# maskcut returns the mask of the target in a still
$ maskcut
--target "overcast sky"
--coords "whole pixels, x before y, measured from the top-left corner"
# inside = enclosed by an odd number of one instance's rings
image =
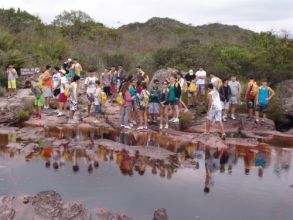
[[[97,21],[101,22],[110,27],[115,27],[134,22],[144,22],[153,17],[169,17],[188,24],[199,25],[217,22],[225,24],[235,24],[241,27],[256,31],[267,31],[272,30],[277,31],[288,30],[292,36],[293,30],[293,0],[201,0],[109,0],[1,0],[0,5],[1,8],[20,8],[40,17],[45,23],[49,23],[53,20],[55,16],[66,10],[82,10],[88,14]]]

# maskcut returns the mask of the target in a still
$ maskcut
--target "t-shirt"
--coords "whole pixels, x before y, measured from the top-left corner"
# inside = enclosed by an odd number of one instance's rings
[[[185,82],[184,78],[180,78],[179,81],[180,88],[183,89],[184,88],[184,84]]]
[[[16,78],[16,71],[13,67],[13,69],[7,71],[8,73],[8,80],[15,80]]]
[[[52,87],[53,85],[53,83],[51,75],[49,72],[50,71],[45,71],[42,75],[43,85],[47,87]],[[48,79],[45,79],[46,78]]]
[[[197,71],[195,75],[197,76],[195,77],[206,77],[207,73],[206,75],[206,71],[202,70],[203,71],[198,70],[200,71]],[[196,83],[196,84],[200,84],[199,85],[205,84],[205,79],[198,79]]]
[[[150,91],[150,98],[149,102],[152,103],[160,103],[159,97],[160,95],[160,91],[159,87],[153,87]]]
[[[240,90],[241,86],[239,82],[237,81],[229,81],[228,85],[230,86],[231,90],[231,95],[233,96],[237,96]]]
[[[110,87],[111,81],[111,73],[103,73],[102,76],[103,83],[105,87]]]
[[[57,87],[61,78],[61,74],[59,72],[55,73],[52,77],[53,83],[53,88],[56,89],[60,87]]]
[[[176,100],[175,93],[175,85],[170,85],[169,90],[169,101],[175,101]]]
[[[60,80],[61,80],[60,93],[64,93],[65,87],[69,86],[68,85],[68,78],[67,80],[66,76],[62,76]]]
[[[190,82],[194,80],[195,78],[195,74],[190,75],[189,72],[188,75],[187,73],[185,77],[186,81]]]
[[[212,103],[211,108],[213,108],[217,110],[222,110],[222,104],[221,104],[219,92],[216,90],[211,90],[213,91],[209,92],[209,96],[210,94],[212,98]]]
[[[132,88],[131,86],[130,91],[131,96],[135,96],[136,94],[136,90],[133,86]]]
[[[96,89],[95,80],[96,82],[96,78],[95,76],[93,77],[87,77],[85,81],[85,85],[87,86],[87,91],[85,92],[90,93],[94,93]]]
[[[211,82],[215,88],[218,88],[219,78],[217,77],[213,77],[212,79],[211,77]]]
[[[94,98],[95,96],[95,100],[94,101],[95,105],[100,105],[101,103],[101,91],[102,91],[100,87],[98,87],[97,89],[96,87]]]
[[[80,76],[80,74],[82,70],[82,66],[78,63],[76,63],[74,67],[75,69],[75,74],[78,76]]]

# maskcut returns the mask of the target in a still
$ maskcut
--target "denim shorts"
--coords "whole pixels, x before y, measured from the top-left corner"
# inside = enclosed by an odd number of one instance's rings
[[[95,105],[95,113],[97,114],[102,113],[102,109],[101,105]]]
[[[180,99],[176,98],[177,99],[170,101],[169,99],[168,104],[173,105],[179,105]]]
[[[268,111],[268,105],[264,104],[258,104],[256,107],[255,111],[260,112],[264,112],[264,113]]]
[[[249,109],[253,109],[254,107],[254,100],[247,100],[247,108]]]

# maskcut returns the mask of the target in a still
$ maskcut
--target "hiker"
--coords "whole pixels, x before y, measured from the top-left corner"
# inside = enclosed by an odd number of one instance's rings
[[[163,129],[163,122],[165,119],[165,129],[168,129],[168,120],[169,122],[168,115],[168,111],[169,99],[169,95],[168,82],[166,81],[164,81],[162,85],[162,88],[160,94],[160,127],[158,128]]]
[[[132,107],[130,113],[130,120],[131,122],[129,123],[130,127],[132,127],[137,124],[136,121],[136,116],[138,112],[137,107],[137,103],[138,103],[136,94],[136,90],[135,86],[136,84],[134,80],[135,79],[131,79],[129,82],[131,85],[130,89],[130,93],[131,97],[134,97],[132,101]]]
[[[117,72],[115,66],[112,66],[110,71],[111,73],[111,94],[112,94],[110,99],[110,103],[113,103],[117,96]]]
[[[50,100],[53,94],[52,93],[52,88],[53,84],[52,77],[50,71],[51,73],[51,66],[47,64],[45,72],[39,76],[39,82],[41,85],[42,90],[43,90],[45,101],[44,109],[49,109]]]
[[[52,76],[53,86],[53,95],[55,99],[58,99],[60,92],[60,78],[61,80],[60,68],[58,67],[54,67],[54,71]]]
[[[188,89],[187,87],[188,104],[187,102],[189,108],[193,107],[195,106],[196,98],[195,99],[196,95],[196,90],[195,79],[195,75],[192,69],[190,69],[188,73],[187,73],[185,77]]]
[[[75,74],[80,77],[82,70],[83,70],[81,65],[78,61],[77,58],[73,58],[75,59],[73,61],[75,65],[74,66],[75,70]]]
[[[236,106],[240,101],[241,97],[242,90],[241,89],[241,85],[237,80],[236,75],[232,75],[231,78],[231,79],[228,84],[229,84],[231,91],[230,103],[231,109],[231,119],[236,120],[235,114]]]
[[[66,73],[66,71],[65,70],[61,70],[60,73],[60,92],[58,100],[58,113],[57,117],[60,117],[65,115],[64,112],[66,108],[66,105],[68,94],[69,83],[68,80],[65,75]]]
[[[136,77],[137,81],[141,82],[142,83],[149,83],[149,78],[147,74],[142,70],[141,66],[137,66],[136,69]]]
[[[255,124],[258,124],[259,122],[259,113],[261,112],[263,113],[263,117],[261,121],[261,123],[264,123],[266,118],[266,114],[268,110],[268,106],[269,102],[271,99],[275,94],[274,90],[269,87],[266,79],[264,79],[263,81],[262,79],[262,84],[259,88],[256,97],[256,101],[255,120]]]
[[[147,91],[147,87],[146,83],[142,83],[141,86],[141,92],[138,96],[138,106],[140,118],[140,125],[137,129],[139,130],[148,129],[147,124],[147,112],[149,105],[149,92]]]
[[[160,81],[156,79],[155,78],[153,87],[150,89],[149,94],[150,92],[149,103],[149,113],[151,117],[151,123],[157,124],[157,118],[159,114],[160,110],[160,90],[159,85],[160,87]]]
[[[116,84],[117,88],[117,91],[120,91],[122,84],[125,80],[127,78],[127,74],[122,65],[120,65],[118,66],[117,81],[117,86]]]
[[[97,123],[99,119],[99,117],[102,113],[102,90],[100,86],[100,82],[101,81],[97,80],[95,82],[96,87],[94,95],[95,100],[94,98],[95,111],[96,121]]]
[[[230,101],[231,95],[231,89],[229,85],[228,84],[228,79],[224,79],[223,82],[223,84],[219,90],[220,98],[222,106],[223,114],[223,121],[227,122],[227,116],[229,108]]]
[[[71,65],[72,59],[68,58],[67,61],[64,62],[62,68],[63,66],[63,68],[66,72],[64,75],[69,73],[69,69]]]
[[[182,93],[185,92],[186,92],[186,83],[184,78],[183,77],[182,73],[179,70],[176,74],[176,77],[181,89]],[[188,109],[186,105],[185,104],[182,99],[182,95],[181,94],[180,101],[180,108],[182,107],[186,110],[184,111],[188,111]]]
[[[80,79],[80,77],[76,75],[77,76],[74,76],[71,83],[69,87],[69,91],[68,100],[70,110],[68,123],[70,124],[74,124],[77,123],[73,118],[76,111],[77,111],[78,97],[78,87]]]
[[[210,75],[211,83],[215,86],[213,87],[218,90],[222,87],[222,83],[223,84],[221,79],[220,78],[216,76],[214,72],[211,72]]]
[[[91,108],[94,102],[94,94],[96,89],[96,85],[95,83],[97,79],[96,74],[92,69],[88,74],[88,76],[85,80],[84,84],[86,89],[87,99],[88,104],[87,102],[88,107],[87,112],[87,116],[85,117],[89,117],[91,112]]]
[[[251,74],[248,78],[249,81],[247,87],[246,92],[246,96],[248,112],[247,120],[251,120],[253,119],[255,103],[255,98],[257,94],[258,90],[258,88],[257,84],[254,80],[254,78]]]
[[[172,118],[169,120],[170,122],[179,123],[179,105],[181,94],[181,88],[178,82],[175,81],[175,77],[173,76],[170,77],[169,94],[169,103],[172,108]]]
[[[210,129],[213,121],[214,122],[219,122],[221,130],[221,135],[224,140],[226,136],[225,134],[224,127],[222,121],[222,107],[220,99],[220,96],[218,91],[214,89],[214,87],[212,83],[211,83],[209,84],[208,85],[208,98],[207,96],[208,102],[208,110],[206,124],[206,129],[205,134],[210,134]]]
[[[196,83],[198,90],[197,94],[201,94],[204,95],[205,93],[205,89],[206,79],[207,75],[205,70],[204,70],[202,65],[200,65],[198,70],[195,74],[196,78]]]
[[[15,69],[12,64],[9,64],[6,71],[8,79],[8,98],[9,98],[16,94],[16,80],[18,77],[17,71]]]
[[[121,89],[122,94],[124,101],[124,102],[121,109],[121,128],[131,129],[131,127],[129,125],[129,114],[131,110],[132,104],[133,99],[134,101],[134,96],[131,96],[130,92],[130,88],[133,86],[128,82],[124,83]]]
[[[41,88],[37,83],[32,80],[31,83],[31,88],[32,92],[35,96],[35,99],[34,103],[36,111],[35,115],[32,117],[36,119],[41,119],[41,114],[42,108],[44,105],[45,99],[44,101],[44,96],[43,92]]]
[[[101,75],[102,82],[103,86],[103,90],[106,94],[108,98],[111,96],[111,78],[112,78],[110,69],[106,68],[105,68],[104,72]]]

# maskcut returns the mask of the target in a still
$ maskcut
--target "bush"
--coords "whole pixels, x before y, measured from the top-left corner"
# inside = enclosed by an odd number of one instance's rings
[[[3,97],[5,95],[6,91],[6,89],[5,88],[0,86],[0,97]]]
[[[29,119],[30,115],[29,111],[25,110],[21,110],[16,113],[17,118],[20,122],[25,121]]]
[[[190,112],[185,112],[181,115],[179,124],[180,130],[185,130],[189,127],[191,126],[192,122],[192,113]]]

